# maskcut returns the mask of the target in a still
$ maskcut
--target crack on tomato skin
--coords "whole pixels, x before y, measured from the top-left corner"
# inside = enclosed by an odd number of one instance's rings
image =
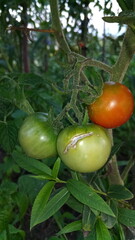
[[[92,132],[87,133],[83,134],[82,134],[75,136],[72,138],[71,139],[70,143],[67,145],[64,151],[64,153],[66,153],[72,148],[76,148],[77,142],[80,140],[89,136],[91,136],[95,133]]]

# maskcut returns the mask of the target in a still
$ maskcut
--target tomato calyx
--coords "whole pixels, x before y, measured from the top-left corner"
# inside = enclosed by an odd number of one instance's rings
[[[89,133],[82,134],[75,136],[72,138],[71,139],[70,143],[67,145],[64,151],[64,153],[66,153],[72,148],[76,148],[77,142],[80,140],[89,136],[92,136],[93,134],[93,132],[89,132]]]

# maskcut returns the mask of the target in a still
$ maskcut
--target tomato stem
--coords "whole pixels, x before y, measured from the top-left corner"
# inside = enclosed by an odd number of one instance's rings
[[[64,34],[62,28],[59,16],[58,3],[58,1],[56,0],[50,0],[51,15],[52,17],[52,27],[54,31],[54,34],[59,44],[63,51],[67,53],[71,52],[71,51],[67,42]]]
[[[124,37],[123,42],[119,56],[116,63],[114,64],[113,69],[112,75],[110,81],[122,82],[123,79],[127,71],[129,65],[132,59],[135,52],[135,34],[131,28],[129,27],[128,27]]]
[[[110,183],[110,184],[115,185],[124,185],[124,183],[121,177],[118,166],[117,161],[116,155],[114,155],[111,159],[107,165],[108,178]],[[111,128],[109,131],[110,136],[112,140],[112,146],[113,144],[113,133]]]

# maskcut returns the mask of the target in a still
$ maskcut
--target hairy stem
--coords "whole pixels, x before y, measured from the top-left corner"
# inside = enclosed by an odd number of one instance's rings
[[[127,71],[129,65],[132,59],[135,52],[135,33],[128,27],[124,38],[121,50],[117,61],[114,65],[113,68],[113,72],[110,81],[122,82],[123,79]]]
[[[81,65],[81,68],[83,68],[87,66],[94,66],[103,70],[111,74],[112,72],[112,68],[106,64],[102,62],[92,59],[88,58],[89,59],[84,60]]]
[[[113,67],[112,70],[111,81],[122,82],[123,79],[127,71],[129,65],[133,57],[135,50],[135,35],[133,31],[128,27],[124,38],[120,53],[117,61]],[[118,184],[123,185],[124,183],[119,171],[117,161],[116,155],[114,156],[113,156],[108,165],[109,180],[110,184]],[[112,140],[113,143],[112,131],[111,129],[110,133]]]
[[[109,183],[113,185],[124,185],[124,183],[121,177],[118,166],[117,161],[116,155],[114,155],[109,162],[107,166],[107,170],[108,174]],[[113,144],[113,136],[111,128],[109,131],[110,136],[112,140],[112,146]]]
[[[54,31],[54,34],[60,46],[65,53],[70,53],[71,51],[67,42],[64,34],[62,28],[59,15],[58,2],[58,0],[50,0],[51,13],[52,19],[52,27]]]

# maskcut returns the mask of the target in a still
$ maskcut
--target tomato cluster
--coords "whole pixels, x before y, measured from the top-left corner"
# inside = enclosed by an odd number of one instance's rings
[[[111,149],[111,141],[107,131],[103,128],[94,124],[91,124],[83,126],[70,126],[63,129],[58,136],[49,122],[46,115],[43,113],[34,113],[26,118],[23,123],[19,131],[19,141],[22,148],[27,155],[34,158],[41,159],[57,155],[58,154],[63,162],[71,169],[80,172],[90,172],[95,171],[102,167],[108,159]]]
[[[46,114],[42,113],[35,113],[27,117],[24,121],[20,129],[19,134],[19,141],[25,153],[29,156],[34,158],[41,159],[53,156],[59,155],[62,161],[72,170],[85,173],[86,172],[92,172],[97,170],[104,166],[108,159],[111,151],[111,139],[108,132],[105,128],[112,128],[117,127],[121,125],[127,121],[133,113],[134,103],[133,95],[127,87],[119,83],[109,82],[104,84],[103,91],[102,95],[95,100],[95,102],[89,105],[88,108],[89,117],[93,123],[86,125],[79,126],[77,125],[71,126],[64,128],[57,136],[57,134],[50,123]]]

